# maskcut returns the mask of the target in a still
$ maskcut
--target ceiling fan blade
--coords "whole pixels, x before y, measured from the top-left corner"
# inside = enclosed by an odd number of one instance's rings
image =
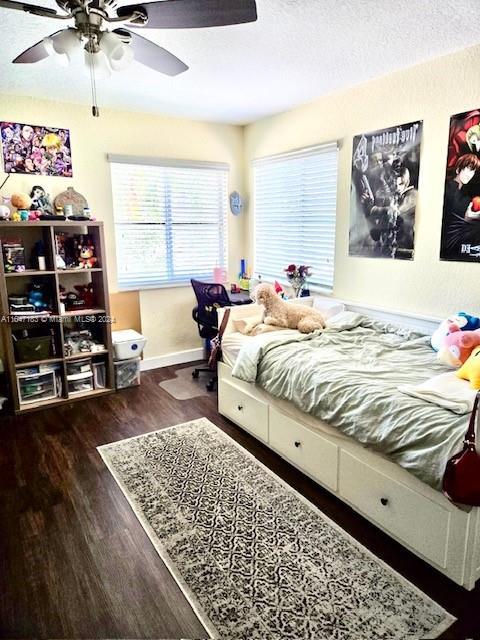
[[[13,0],[0,0],[0,7],[23,11],[29,13],[46,17],[59,17],[63,18],[65,16],[60,16],[54,9],[32,5],[26,3],[20,2]]]
[[[41,40],[23,52],[12,61],[14,64],[25,63],[35,63],[49,56],[49,54],[46,49],[43,40]],[[61,32],[59,30],[48,37],[52,37]]]
[[[139,27],[173,29],[211,27],[238,24],[252,22],[257,20],[256,0],[161,0],[155,2],[119,7],[117,11],[119,17],[129,17],[135,11],[139,11],[148,17],[147,22],[133,19],[129,25],[133,27]]]
[[[171,76],[175,76],[188,70],[189,67],[174,55],[165,49],[159,46],[153,42],[137,34],[126,29],[122,28],[114,31],[121,36],[127,32],[131,38],[131,45],[133,48],[135,60],[161,73]]]

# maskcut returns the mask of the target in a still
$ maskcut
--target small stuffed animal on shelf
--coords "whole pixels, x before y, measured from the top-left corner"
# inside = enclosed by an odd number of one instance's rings
[[[28,303],[34,306],[35,311],[39,312],[48,310],[49,306],[45,298],[46,296],[43,285],[36,283],[32,283],[29,289],[28,294]]]
[[[476,389],[480,389],[480,345],[479,347],[474,348],[470,356],[462,366],[462,367],[455,372],[458,377],[470,381],[471,388]]]
[[[90,242],[82,244],[79,248],[78,265],[79,263],[80,268],[89,269],[94,267],[98,261],[94,254],[95,250],[94,245]]]
[[[18,210],[12,213],[11,220],[17,222],[23,220],[28,220],[28,211],[31,205],[31,198],[27,194],[21,193],[15,193],[11,195],[10,201],[13,207],[14,207]]]

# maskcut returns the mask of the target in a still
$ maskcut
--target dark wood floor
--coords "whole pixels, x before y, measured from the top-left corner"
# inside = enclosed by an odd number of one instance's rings
[[[141,386],[109,396],[20,417],[0,419],[0,626],[2,638],[204,638],[206,634],[180,591],[168,572],[96,451],[99,445],[203,416],[217,424],[370,549],[460,619],[441,638],[480,638],[480,587],[470,593],[457,586],[411,554],[247,434],[217,414],[215,394],[185,401],[176,401],[157,385],[161,380],[173,377],[175,367],[144,373]]]

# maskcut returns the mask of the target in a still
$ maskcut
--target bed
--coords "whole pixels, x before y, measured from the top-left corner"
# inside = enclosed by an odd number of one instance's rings
[[[330,321],[332,328],[322,336],[303,336],[288,330],[252,338],[237,332],[237,324],[256,310],[252,307],[232,309],[223,340],[223,361],[219,367],[219,411],[256,437],[440,571],[465,588],[472,589],[480,573],[480,508],[464,509],[450,503],[439,491],[445,461],[460,448],[468,416],[445,415],[445,409],[425,409],[425,401],[402,396],[396,389],[397,384],[417,379],[418,374],[410,372],[407,364],[414,355],[425,378],[442,370],[426,345],[426,337],[408,327],[400,329],[384,323],[383,333],[379,321],[353,312],[335,315]],[[348,349],[342,354],[343,344],[350,341],[349,350],[360,352],[348,363]],[[369,368],[369,356],[372,364],[371,384],[365,386],[365,376]],[[385,370],[383,384],[377,379],[379,361]],[[343,356],[345,362],[339,373],[333,368]],[[300,386],[306,391],[302,395],[295,392]],[[381,339],[375,347],[377,332]],[[309,298],[303,304],[314,304]]]

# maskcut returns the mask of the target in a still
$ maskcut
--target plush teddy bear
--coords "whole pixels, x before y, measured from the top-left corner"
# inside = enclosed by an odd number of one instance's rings
[[[78,261],[79,267],[87,269],[94,268],[98,260],[93,253],[95,252],[93,244],[89,243],[84,244],[80,247]]]
[[[438,352],[437,357],[440,362],[452,367],[458,368],[468,359],[474,348],[480,345],[480,329],[475,331],[465,331],[455,328],[456,329],[445,337],[442,346]]]
[[[480,346],[478,346],[473,349],[470,356],[462,366],[462,367],[455,372],[458,377],[470,381],[470,384],[473,389],[480,389]]]

